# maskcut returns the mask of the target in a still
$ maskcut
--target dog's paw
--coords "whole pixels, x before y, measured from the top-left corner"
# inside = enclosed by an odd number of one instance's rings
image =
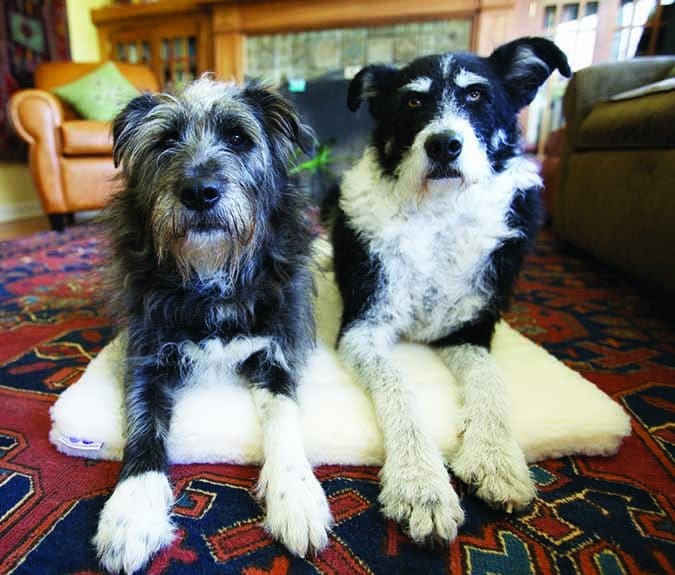
[[[328,535],[333,521],[326,496],[321,485],[314,475],[310,466],[309,465],[296,469],[291,467],[283,469],[277,468],[272,475],[264,466],[258,488],[258,495],[265,498],[266,515],[263,525],[272,536],[286,546],[291,553],[303,557],[312,552],[321,551],[328,543]]]
[[[452,486],[447,471],[440,460],[437,465],[425,465],[418,462],[410,464],[397,464],[387,460],[380,474],[382,486],[379,498],[384,515],[406,527],[411,538],[417,543],[436,540],[451,541],[456,537],[458,528],[464,521],[464,515],[459,499]]]
[[[101,564],[110,573],[122,572],[130,574],[142,568],[153,554],[171,543],[174,537],[174,527],[170,520],[170,510],[173,503],[173,495],[167,476],[159,472],[149,472],[128,478],[119,483],[105,505],[100,515],[97,532],[93,540]]]
[[[493,507],[510,512],[526,507],[536,495],[536,489],[522,450],[512,438],[508,438],[487,440],[465,436],[462,446],[453,460],[451,467],[456,475],[475,490],[476,495]]]

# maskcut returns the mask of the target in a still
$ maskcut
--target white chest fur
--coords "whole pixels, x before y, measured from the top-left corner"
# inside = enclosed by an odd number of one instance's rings
[[[216,385],[222,378],[224,373],[233,373],[239,364],[258,351],[265,350],[271,354],[277,352],[277,347],[270,337],[259,336],[255,337],[240,337],[224,342],[217,338],[212,338],[200,345],[190,342],[186,342],[180,347],[185,361],[189,362],[191,368],[187,386],[209,382]]]
[[[368,150],[362,159],[344,178],[341,205],[354,228],[367,243],[369,248],[380,260],[385,281],[377,297],[372,313],[388,318],[402,336],[421,341],[431,341],[447,334],[449,330],[474,318],[486,304],[491,292],[490,281],[490,256],[505,240],[519,234],[507,224],[509,209],[517,192],[539,184],[539,179],[531,163],[521,159],[514,160],[506,171],[469,186],[454,181],[429,181],[424,190],[403,189],[397,181],[382,177],[376,167],[373,152]]]

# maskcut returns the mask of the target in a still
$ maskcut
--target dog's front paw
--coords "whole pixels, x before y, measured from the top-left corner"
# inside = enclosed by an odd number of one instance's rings
[[[93,540],[100,562],[107,571],[113,573],[123,572],[130,574],[142,568],[153,554],[171,543],[174,537],[174,528],[170,520],[170,510],[173,503],[173,495],[167,476],[159,472],[148,472],[143,474],[127,478],[119,483],[105,505],[100,515],[97,533]]]
[[[278,468],[272,473],[264,467],[262,471],[257,494],[265,499],[266,513],[264,527],[272,536],[286,546],[291,553],[303,557],[309,552],[321,551],[328,543],[328,535],[333,521],[328,503],[323,489],[313,473],[311,468],[308,464],[297,469],[291,467],[282,469]]]
[[[492,506],[509,512],[526,507],[536,495],[536,489],[522,450],[512,438],[507,438],[487,440],[467,434],[458,453],[454,458],[451,466],[455,474],[474,489],[477,496]]]
[[[458,527],[464,522],[464,514],[457,495],[452,487],[447,471],[440,460],[437,465],[426,465],[415,462],[405,465],[387,460],[380,474],[382,486],[379,498],[385,516],[406,526],[410,537],[418,543],[436,539],[451,541],[456,537]]]

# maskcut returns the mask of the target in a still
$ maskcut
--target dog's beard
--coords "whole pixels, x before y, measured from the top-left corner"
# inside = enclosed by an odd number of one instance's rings
[[[231,235],[221,230],[215,230],[207,232],[189,230],[184,236],[176,240],[173,251],[173,255],[178,269],[182,277],[186,280],[196,277],[203,281],[232,281],[237,274],[239,266],[245,252],[245,247]]]
[[[479,158],[469,166],[467,161],[460,161],[445,165],[440,165],[429,160],[424,151],[412,147],[401,163],[397,172],[398,178],[397,187],[401,198],[406,197],[413,200],[418,204],[426,199],[439,194],[444,195],[469,189],[475,185],[486,184],[494,174],[487,158]]]
[[[255,210],[242,190],[231,193],[215,207],[207,212],[199,213],[188,210],[179,203],[173,200],[164,204],[158,201],[153,214],[153,231],[159,260],[164,261],[171,256],[175,262],[179,272],[186,282],[196,277],[203,281],[221,281],[226,278],[233,282],[252,248],[256,229],[256,219]]]

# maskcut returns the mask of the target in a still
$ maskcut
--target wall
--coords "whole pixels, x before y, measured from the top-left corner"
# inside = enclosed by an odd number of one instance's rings
[[[67,8],[69,25],[70,37],[71,56],[74,61],[96,61],[100,58],[96,29],[91,21],[90,14],[90,10],[111,4],[110,0],[67,0]]]
[[[19,163],[0,163],[0,222],[16,220],[39,215],[41,211],[38,200],[27,165]]]
[[[15,220],[38,215],[42,213],[27,163],[0,163],[0,222]],[[110,4],[110,0],[67,0],[67,7],[69,24],[71,56],[74,61],[95,61],[99,59],[98,41],[95,28],[90,19],[90,10],[105,5]]]

